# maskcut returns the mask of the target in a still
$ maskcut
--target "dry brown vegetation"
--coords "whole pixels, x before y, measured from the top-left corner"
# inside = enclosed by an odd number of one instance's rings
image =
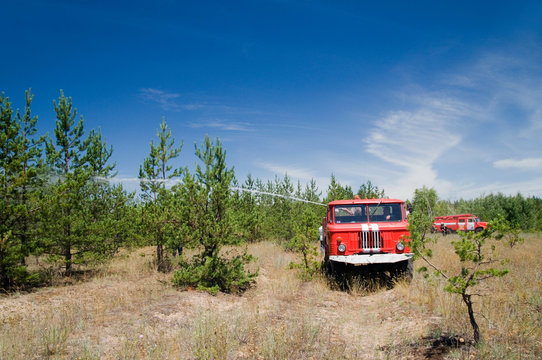
[[[482,291],[486,296],[477,298],[477,312],[484,342],[476,348],[469,345],[471,331],[463,304],[457,296],[443,292],[439,284],[430,284],[418,274],[410,284],[398,283],[391,290],[384,287],[356,288],[349,292],[332,290],[324,277],[319,277],[310,282],[302,282],[296,271],[287,268],[295,256],[268,242],[249,245],[249,251],[258,258],[259,275],[254,287],[241,296],[221,294],[214,296],[198,291],[179,291],[171,286],[171,274],[159,274],[151,269],[153,248],[140,249],[120,257],[88,278],[75,283],[39,289],[31,293],[6,295],[0,298],[0,359],[180,359],[335,359],[340,358],[363,359],[419,359],[428,358],[475,359],[533,359],[542,357],[542,238],[530,235],[526,237],[525,244],[509,251],[511,274],[485,285]],[[436,246],[434,260],[448,268],[459,267],[449,242],[451,237],[443,237]]]

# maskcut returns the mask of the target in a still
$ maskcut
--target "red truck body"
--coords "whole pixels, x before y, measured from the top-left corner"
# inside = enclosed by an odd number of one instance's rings
[[[352,200],[341,200],[330,202],[320,230],[322,246],[325,252],[325,261],[333,268],[351,266],[378,264],[392,268],[403,268],[410,272],[412,267],[412,254],[408,246],[408,239],[409,235],[406,209],[404,201],[396,199],[361,199],[357,198]]]
[[[486,222],[481,222],[478,217],[472,214],[460,214],[458,215],[440,216],[434,218],[432,229],[433,232],[437,232],[450,233],[460,231],[473,231],[478,232],[488,227]]]

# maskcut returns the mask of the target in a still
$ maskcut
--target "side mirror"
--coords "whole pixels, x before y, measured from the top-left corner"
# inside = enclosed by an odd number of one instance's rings
[[[413,212],[413,206],[409,203],[406,204],[407,210],[410,214],[411,213]]]

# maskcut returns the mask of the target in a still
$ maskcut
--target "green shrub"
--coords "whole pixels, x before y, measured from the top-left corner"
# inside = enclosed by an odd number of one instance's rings
[[[193,287],[200,290],[204,290],[214,294],[220,291],[227,293],[240,293],[248,289],[253,282],[258,272],[245,272],[243,265],[253,260],[253,256],[244,254],[246,255],[238,256],[231,259],[226,259],[218,257],[207,257],[203,263],[198,262],[188,263],[181,263],[181,269],[174,271],[173,280],[174,285],[182,289],[189,287]]]

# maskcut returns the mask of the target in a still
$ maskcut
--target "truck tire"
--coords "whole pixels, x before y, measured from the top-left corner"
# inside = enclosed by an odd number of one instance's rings
[[[475,230],[475,233],[479,233],[479,232],[483,231],[483,228],[479,227],[478,226]]]
[[[413,260],[411,259],[407,259],[409,260],[402,261],[396,264],[397,268],[396,269],[397,280],[404,280],[408,283],[412,282],[414,272],[413,265]]]
[[[342,275],[346,270],[346,265],[343,263],[332,261],[328,259],[324,261],[324,268],[327,275],[335,276],[340,275]]]

